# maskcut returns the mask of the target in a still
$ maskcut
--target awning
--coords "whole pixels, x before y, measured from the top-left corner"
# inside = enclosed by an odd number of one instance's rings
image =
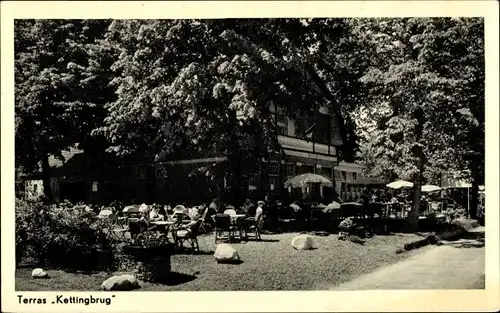
[[[295,163],[299,162],[305,165],[316,165],[318,164],[322,166],[331,168],[337,166],[337,157],[333,156],[329,156],[312,153],[283,149],[286,156],[286,161]]]
[[[385,186],[386,182],[382,180],[374,178],[363,178],[350,182],[346,183],[349,185],[381,185]]]

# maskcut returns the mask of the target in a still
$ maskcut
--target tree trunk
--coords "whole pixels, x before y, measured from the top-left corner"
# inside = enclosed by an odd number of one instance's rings
[[[414,231],[418,230],[418,225],[420,209],[420,203],[422,191],[421,189],[422,185],[424,166],[427,161],[426,156],[422,148],[423,142],[422,144],[423,126],[425,122],[423,109],[421,107],[417,107],[413,113],[414,118],[418,121],[415,130],[415,143],[419,143],[412,148],[412,152],[415,157],[418,171],[413,178],[413,196],[412,207],[409,215],[407,220],[408,220],[410,228]]]
[[[233,205],[237,205],[236,202],[239,202],[242,198],[241,192],[242,184],[242,174],[241,157],[239,153],[235,153],[231,155],[233,159],[230,161],[232,166],[231,167],[232,180],[231,181],[231,187],[232,191],[230,197],[233,203]]]
[[[50,181],[50,172],[49,157],[50,156],[46,155],[42,158],[42,176],[43,182],[44,194],[46,199],[49,203],[52,202],[53,198]]]
[[[416,178],[413,183],[414,183],[413,192],[412,207],[410,213],[408,217],[409,227],[410,225],[411,230],[417,230],[418,228],[419,215],[420,211],[420,207],[421,193],[422,195],[421,188],[422,184],[421,183],[421,174],[419,173]]]
[[[472,182],[472,186],[469,192],[470,192],[470,199],[469,206],[470,204],[469,211],[469,216],[472,220],[477,218],[477,209],[479,202],[479,190],[478,175],[477,170],[475,174],[473,171]]]
[[[146,193],[145,195],[146,199],[146,203],[151,204],[157,202],[155,198],[156,190],[156,170],[155,163],[153,158],[148,158],[147,164],[145,165],[146,183]]]

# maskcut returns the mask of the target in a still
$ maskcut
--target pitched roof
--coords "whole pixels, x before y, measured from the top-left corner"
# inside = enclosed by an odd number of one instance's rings
[[[64,161],[61,160],[52,155],[50,156],[49,157],[49,166],[52,168],[57,168],[61,167],[67,162],[75,156],[75,155],[84,153],[83,152],[83,150],[78,149],[75,147],[71,147],[70,146],[69,151],[62,151],[62,155],[64,159]]]
[[[347,131],[345,125],[344,119],[342,115],[340,110],[341,106],[334,97],[325,83],[318,74],[314,68],[311,64],[305,64],[306,73],[312,80],[318,88],[320,93],[329,101],[333,104],[331,107],[334,111],[334,116],[336,117],[339,128],[340,135],[343,143],[347,142]]]

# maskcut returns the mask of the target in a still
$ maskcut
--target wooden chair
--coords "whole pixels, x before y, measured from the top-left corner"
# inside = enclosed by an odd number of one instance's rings
[[[200,218],[201,221],[200,224],[199,228],[200,232],[206,233],[208,232],[205,226],[206,217],[209,209],[207,206],[206,208],[204,208],[202,215]]]
[[[203,220],[199,219],[197,221],[193,221],[191,224],[187,225],[185,229],[176,229],[173,233],[176,247],[180,248],[184,248],[184,242],[189,242],[193,253],[200,251],[198,242],[197,238],[200,233],[200,226]]]
[[[247,219],[247,224],[245,228],[245,238],[248,239],[248,235],[249,233],[253,233],[256,240],[256,241],[260,241],[261,239],[261,231],[263,227],[264,221],[264,214],[259,214],[255,220],[252,219],[248,220]]]
[[[109,220],[113,229],[110,231],[115,235],[113,236],[116,241],[123,241],[127,240],[125,236],[128,230],[119,222],[119,218],[114,214],[112,214],[108,216]]]
[[[225,239],[224,233],[228,232],[228,236],[227,239],[230,241],[234,239],[234,234],[235,228],[231,223],[231,218],[229,215],[225,214],[217,214],[213,216],[213,217],[215,224],[215,243],[217,243],[219,239]]]
[[[128,221],[128,223],[130,235],[132,239],[136,237],[138,235],[142,233],[145,229],[141,222],[140,222],[138,218],[130,218]]]

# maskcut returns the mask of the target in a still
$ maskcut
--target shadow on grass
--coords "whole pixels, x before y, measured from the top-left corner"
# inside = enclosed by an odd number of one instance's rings
[[[233,261],[222,261],[216,262],[219,264],[234,265],[239,265],[243,263],[243,261],[241,260],[235,260]]]
[[[55,266],[45,265],[29,262],[31,263],[24,263],[16,265],[16,269],[30,269],[41,268],[45,270],[58,271],[62,271],[67,273],[76,274],[88,275],[92,275],[104,272],[110,273],[117,269],[113,267],[103,268],[104,267],[81,268],[74,268],[67,266]]]
[[[169,286],[173,286],[183,284],[192,281],[198,277],[195,276],[177,272],[171,272],[168,278],[154,282],[156,283]]]
[[[250,242],[263,243],[274,242],[278,242],[281,240],[275,239],[263,239],[257,240],[253,239],[255,240],[248,240],[245,242]]]
[[[212,255],[216,252],[212,251],[197,251],[193,253],[190,249],[186,249],[182,250],[178,250],[172,253],[172,255]]]

